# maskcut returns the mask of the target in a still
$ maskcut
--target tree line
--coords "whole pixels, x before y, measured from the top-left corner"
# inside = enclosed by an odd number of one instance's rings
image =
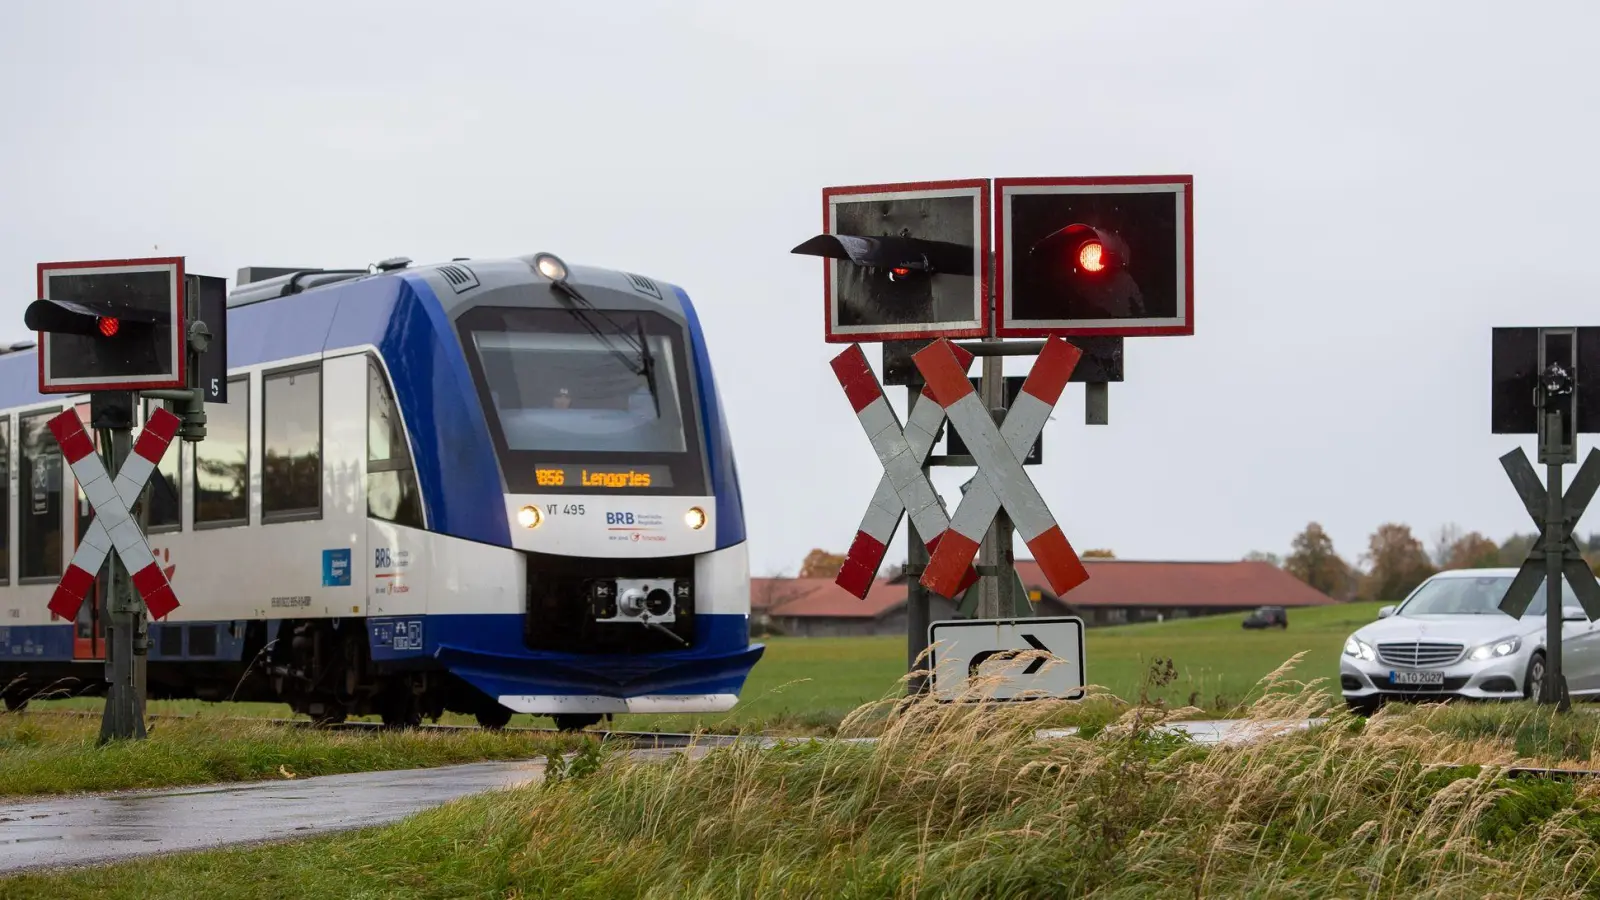
[[[1538,538],[1537,534],[1514,534],[1499,543],[1477,531],[1465,532],[1453,523],[1441,527],[1427,546],[1407,525],[1389,522],[1379,526],[1369,538],[1367,550],[1355,563],[1347,562],[1336,550],[1332,540],[1318,522],[1312,522],[1293,540],[1288,557],[1256,551],[1247,555],[1245,559],[1276,564],[1313,588],[1340,600],[1398,601],[1431,575],[1447,569],[1519,567]],[[1580,542],[1586,562],[1600,574],[1600,532]]]

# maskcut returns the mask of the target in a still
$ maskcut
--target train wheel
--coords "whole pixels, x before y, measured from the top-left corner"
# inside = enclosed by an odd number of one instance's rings
[[[26,708],[30,699],[27,694],[19,692],[15,694],[6,694],[2,700],[7,711],[15,712],[20,711]]]
[[[408,682],[401,682],[390,687],[379,700],[379,712],[384,726],[388,728],[412,728],[421,724],[422,712],[419,699],[411,690]]]
[[[570,714],[566,715],[556,715],[552,716],[557,729],[561,731],[580,731],[601,721],[603,716],[596,714],[591,715]]]
[[[509,722],[514,712],[498,703],[492,707],[481,709],[476,713],[476,719],[479,726],[486,729],[496,730],[504,728]]]

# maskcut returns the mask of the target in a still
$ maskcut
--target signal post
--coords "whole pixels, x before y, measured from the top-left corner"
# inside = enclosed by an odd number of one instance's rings
[[[175,436],[191,443],[205,439],[205,401],[226,402],[226,342],[225,279],[186,273],[182,257],[45,263],[38,265],[38,298],[24,313],[25,326],[38,332],[39,389],[42,394],[90,394],[90,425],[98,438],[98,448],[71,409],[50,421],[51,431],[94,513],[50,601],[50,611],[71,622],[93,589],[104,616],[105,677],[109,687],[99,741],[144,737],[149,618],[164,618],[180,605],[151,552],[144,536],[147,502],[136,519],[131,512],[147,490],[146,482]],[[136,443],[131,435],[139,396],[165,401],[147,420]]]
[[[1570,699],[1563,669],[1563,633],[1566,621],[1600,620],[1600,582],[1581,556],[1573,530],[1600,486],[1600,452],[1591,449],[1570,486],[1563,491],[1563,465],[1577,462],[1577,434],[1600,432],[1600,327],[1537,328],[1494,328],[1493,333],[1491,431],[1497,434],[1537,434],[1538,459],[1548,470],[1543,485],[1521,447],[1505,454],[1500,461],[1540,534],[1500,603],[1501,610],[1520,620],[1531,604],[1541,583],[1546,586],[1545,672],[1536,692],[1536,701],[1568,712]],[[1579,606],[1570,608],[1563,601],[1563,583],[1571,587]]]
[[[834,372],[885,469],[836,583],[860,598],[867,596],[902,516],[908,518],[908,669],[915,672],[935,630],[970,661],[932,659],[934,690],[948,698],[988,660],[1004,663],[997,699],[1033,693],[1069,697],[1083,682],[1082,621],[1072,618],[1025,624],[1035,613],[1013,563],[1013,534],[1021,534],[1058,597],[1087,580],[1087,572],[1023,467],[1043,463],[1040,431],[1068,381],[1085,383],[1087,424],[1108,423],[1107,383],[1123,380],[1123,337],[1193,334],[1192,177],[978,179],[824,188],[824,232],[794,247],[792,253],[824,257],[825,341],[853,345],[833,361]],[[927,477],[932,466],[976,467],[952,515]],[[882,384],[907,388],[907,421],[901,426],[858,344],[882,342]],[[1077,666],[1077,678],[1035,676],[1039,666],[1008,658],[1038,650]],[[952,599],[959,620],[930,623],[930,595]],[[1027,378],[1004,378],[1006,356],[1036,356]],[[951,426],[945,455],[931,453],[948,421]],[[970,380],[965,373],[974,358],[983,358],[982,378]],[[912,679],[912,693],[929,689],[924,679]]]

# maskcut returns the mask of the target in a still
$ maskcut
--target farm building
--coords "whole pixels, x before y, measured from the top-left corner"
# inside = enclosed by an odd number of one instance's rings
[[[1052,594],[1036,562],[1018,559],[1018,572],[1030,593],[1038,592],[1037,615],[1077,615],[1089,627],[1221,614],[1241,614],[1262,605],[1301,607],[1327,605],[1337,602],[1269,563],[1244,561],[1204,562],[1173,562],[1084,559],[1091,579],[1071,592],[1066,603]],[[865,600],[856,599],[826,578],[752,578],[752,627],[797,636],[901,635],[905,633],[907,584],[903,580],[875,582]],[[954,604],[934,596],[931,620],[955,618]]]

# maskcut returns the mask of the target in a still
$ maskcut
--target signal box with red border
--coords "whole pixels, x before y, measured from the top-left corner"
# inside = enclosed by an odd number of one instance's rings
[[[1192,175],[995,179],[997,251],[995,335],[1000,337],[1192,335],[1194,331]]]
[[[824,257],[825,341],[836,343],[871,342],[944,337],[974,337],[987,334],[989,326],[990,187],[987,179],[830,187],[823,189],[824,232],[795,247],[791,253]]]
[[[184,258],[183,257],[39,263],[38,267],[38,299],[25,311],[25,325],[39,334],[39,389],[41,393],[81,393],[97,391],[185,388],[187,375],[184,303]]]

